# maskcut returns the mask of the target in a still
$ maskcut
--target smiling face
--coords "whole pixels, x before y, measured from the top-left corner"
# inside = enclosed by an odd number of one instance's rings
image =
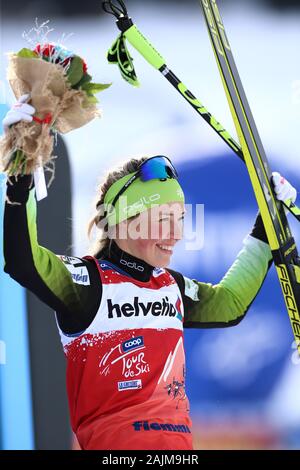
[[[116,242],[121,249],[134,256],[145,261],[149,264],[156,267],[166,267],[170,262],[175,244],[183,237],[184,204],[180,202],[173,202],[154,207],[143,212],[137,216],[122,222],[118,224],[117,231]]]

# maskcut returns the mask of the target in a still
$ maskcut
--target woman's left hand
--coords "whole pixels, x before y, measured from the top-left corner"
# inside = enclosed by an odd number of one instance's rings
[[[272,177],[273,185],[276,197],[279,201],[283,201],[290,200],[294,203],[296,199],[297,195],[297,190],[290,184],[288,180],[287,180],[277,172],[272,172]]]

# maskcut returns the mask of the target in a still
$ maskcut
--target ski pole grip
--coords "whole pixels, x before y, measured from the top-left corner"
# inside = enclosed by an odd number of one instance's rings
[[[137,28],[135,24],[134,24],[123,33],[128,40],[131,44],[155,69],[159,69],[165,64],[165,60],[148,41]]]

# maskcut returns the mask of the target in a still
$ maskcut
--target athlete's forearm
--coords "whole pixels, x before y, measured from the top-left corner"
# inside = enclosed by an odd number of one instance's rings
[[[272,255],[268,244],[253,236],[249,235],[244,239],[244,246],[238,255],[235,261],[223,278],[219,284],[215,285],[203,283],[196,281],[186,280],[186,290],[194,291],[194,296],[193,300],[187,298],[186,302],[188,306],[185,323],[185,327],[203,327],[230,326],[239,323],[245,315],[251,304],[257,295],[263,283],[272,261]]]
[[[36,204],[33,190],[29,191],[31,177],[27,176],[21,178],[12,185],[8,184],[7,195],[10,202],[6,202],[4,218],[4,247],[5,271],[19,283],[33,292],[43,301],[56,310],[68,310],[77,312],[81,304],[78,293],[77,285],[73,283],[71,275],[63,263],[55,254],[38,244],[36,222]]]
[[[27,223],[27,215],[26,206],[29,196],[30,190],[29,188],[32,182],[31,176],[24,176],[17,179],[12,178],[12,184],[8,180],[7,185],[7,200],[5,204],[4,215],[4,253],[5,271],[15,278],[26,277],[26,272],[32,269],[32,257],[29,255],[31,251],[29,233]]]

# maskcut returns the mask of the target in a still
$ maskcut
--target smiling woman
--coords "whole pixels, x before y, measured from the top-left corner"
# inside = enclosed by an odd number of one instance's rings
[[[139,258],[142,258],[150,264],[157,267],[165,267],[169,265],[173,253],[173,249],[178,241],[182,240],[183,234],[184,206],[183,202],[174,202],[154,207],[140,214],[132,221],[124,221],[119,224],[119,230],[117,234],[116,241],[123,250]],[[122,239],[119,234],[126,234]]]
[[[100,249],[111,245],[112,239],[116,241],[119,247],[130,254],[143,259],[154,266],[163,267],[169,264],[166,255],[170,257],[173,248],[177,241],[181,239],[183,234],[184,195],[177,179],[177,172],[168,158],[163,156],[157,156],[149,158],[132,159],[124,164],[123,168],[110,173],[99,189],[100,198],[96,204],[97,211],[89,225],[88,233],[90,234],[95,225],[102,231],[102,236],[97,242],[93,254],[97,254]]]
[[[91,255],[80,258],[56,255],[38,244],[36,221],[36,204],[31,174],[8,179],[4,226],[5,271],[56,311],[57,323],[67,362],[67,387],[72,428],[82,449],[174,449],[192,449],[192,425],[189,412],[189,403],[185,390],[185,356],[183,342],[183,328],[226,327],[236,325],[242,320],[261,287],[270,266],[272,257],[259,214],[251,234],[246,237],[236,260],[221,281],[215,285],[190,279],[180,273],[168,268],[175,245],[183,236],[184,196],[175,168],[167,157],[156,156],[151,158],[133,159],[108,174],[97,193],[96,213],[89,226],[90,233],[96,226],[101,232]],[[282,178],[275,178],[275,191],[278,197],[290,195],[293,188]]]
[[[151,265],[158,267],[166,267],[169,263],[175,244],[183,237],[183,226],[184,210],[183,193],[178,183],[172,182],[170,186],[168,179],[160,179],[156,178],[156,188],[150,189],[157,192],[153,194],[154,198],[144,196],[138,200],[138,204],[129,204],[126,193],[120,196],[118,207],[113,206],[111,212],[116,220],[123,218],[122,214],[116,215],[117,211],[123,211],[128,215],[128,206],[135,212],[139,211],[137,215],[132,215],[116,224],[112,223],[109,228],[108,233],[101,229],[104,239],[108,240],[110,245],[114,239],[122,250],[138,258],[142,258]],[[168,188],[163,188],[163,191],[169,191],[168,198],[177,198],[179,201],[161,203],[166,198],[160,187],[168,185]],[[98,220],[97,215],[91,222],[90,229]],[[96,207],[100,210],[99,202]],[[172,194],[175,188],[177,193]],[[105,207],[103,213],[107,214]],[[136,191],[134,184],[133,191]],[[131,160],[131,165],[134,161],[135,160]],[[145,190],[149,189],[147,188],[145,184]]]

